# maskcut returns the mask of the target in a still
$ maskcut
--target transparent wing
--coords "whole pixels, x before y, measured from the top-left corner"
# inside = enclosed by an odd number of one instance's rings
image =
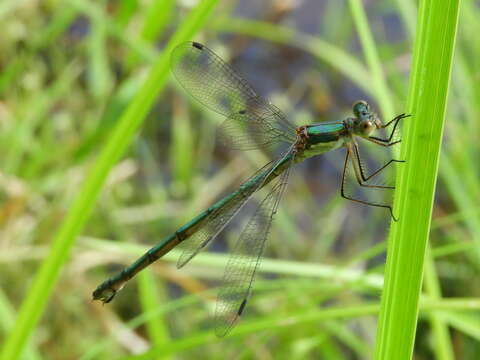
[[[250,294],[256,271],[261,260],[265,244],[273,218],[278,208],[279,203],[288,181],[288,178],[293,160],[293,155],[287,168],[280,177],[274,187],[260,204],[242,232],[230,258],[226,267],[223,279],[223,284],[220,289],[216,306],[215,319],[215,328],[217,336],[222,337],[226,335],[232,328],[237,320],[243,312]]]
[[[212,211],[204,221],[205,224],[197,231],[179,244],[179,248],[182,252],[177,262],[177,268],[181,268],[185,265],[203,249],[207,247],[212,241],[230,221],[246,202],[251,195],[256,190],[253,186],[244,194],[239,194],[237,198],[224,205],[221,209]]]
[[[203,45],[195,42],[189,42],[178,45],[172,52],[171,59],[172,71],[180,84],[197,100],[214,111],[223,115],[228,118],[222,127],[224,144],[243,150],[267,147],[274,143],[283,142],[291,143],[295,141],[295,129],[286,119],[279,109],[257,95],[253,88],[243,79],[241,75],[237,72],[212,51]],[[252,133],[256,136],[251,138]]]
[[[220,139],[225,146],[240,150],[250,150],[260,148],[267,148],[277,145],[279,142],[292,143],[296,140],[294,131],[286,131],[280,128],[277,117],[282,116],[274,110],[280,112],[270,104],[260,108],[254,108],[250,107],[238,113],[231,114],[220,126]]]
[[[211,242],[231,220],[235,215],[239,211],[252,195],[256,191],[276,176],[272,171],[290,155],[291,148],[277,160],[269,163],[255,173],[251,178],[246,181],[235,191],[212,206],[206,212],[209,214],[201,221],[201,225],[192,228],[191,234],[178,245],[182,252],[177,263],[177,267],[181,268],[203,249],[207,247]]]
[[[217,203],[206,211],[211,211],[202,222],[202,226],[186,239],[181,242],[178,247],[182,252],[177,262],[177,268],[181,268],[185,265],[202,250],[208,246],[239,211],[257,189],[261,186],[262,180],[260,178],[247,188],[238,190],[231,194],[231,199],[220,205]]]

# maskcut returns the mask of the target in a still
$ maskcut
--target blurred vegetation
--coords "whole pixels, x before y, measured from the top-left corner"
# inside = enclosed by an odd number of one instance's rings
[[[246,314],[229,338],[218,340],[209,328],[216,287],[223,274],[227,244],[236,240],[241,220],[226,231],[216,244],[179,272],[175,269],[176,252],[162,259],[129,284],[108,307],[90,301],[92,290],[105,279],[214,201],[267,161],[266,153],[229,151],[216,143],[215,128],[222,119],[197,105],[172,81],[153,106],[129,151],[112,169],[95,207],[62,272],[46,309],[21,358],[30,359],[151,359],[156,358],[369,359],[372,354],[384,267],[385,238],[390,220],[386,212],[345,201],[339,197],[339,183],[344,153],[339,151],[312,159],[296,167],[270,235],[268,249]],[[8,335],[34,277],[48,253],[54,235],[120,117],[141,88],[152,65],[163,52],[170,37],[191,10],[196,1],[171,1],[1,0],[0,5],[0,147],[0,345]],[[241,71],[257,90],[282,109],[296,125],[342,118],[349,115],[352,102],[360,98],[368,100],[385,119],[404,112],[416,18],[416,4],[412,1],[368,1],[364,3],[380,64],[363,55],[360,31],[346,1],[243,0],[221,1],[195,40],[206,44]],[[426,292],[422,296],[415,348],[415,359],[475,359],[480,350],[480,221],[479,205],[480,193],[480,43],[475,40],[480,30],[478,1],[463,0],[460,12],[459,35],[457,40],[426,271]],[[451,355],[438,354],[436,332],[432,330],[438,317],[448,326]],[[371,162],[378,154],[369,151]]]

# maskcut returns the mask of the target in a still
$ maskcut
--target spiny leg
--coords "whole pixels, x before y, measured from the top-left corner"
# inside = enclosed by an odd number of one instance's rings
[[[341,192],[341,196],[346,199],[363,204],[371,206],[379,207],[388,209],[393,220],[398,222],[398,219],[394,216],[392,208],[390,205],[370,202],[365,200],[355,198],[346,194],[345,192],[345,188],[346,172],[348,164],[349,157],[353,156],[353,152],[351,146],[347,146],[347,150],[345,159],[344,168],[342,173]],[[378,186],[369,185],[363,183],[361,177],[360,172],[357,167],[354,161],[352,161],[356,179],[358,184],[363,187],[378,188]]]
[[[397,162],[397,163],[401,163],[405,162],[404,160],[400,160],[392,159],[390,160],[381,167],[368,176],[365,176],[363,168],[363,164],[360,158],[359,150],[357,144],[354,144],[354,152],[355,158],[358,164],[358,166],[362,181],[365,182],[369,180],[386,168],[391,164]],[[377,187],[383,188],[394,189],[394,187],[392,186],[379,186]]]
[[[382,128],[386,128],[393,123],[394,123],[394,127],[393,127],[392,131],[387,139],[384,139],[372,136],[368,137],[371,141],[384,146],[391,146],[400,142],[400,140],[398,141],[394,141],[392,144],[391,141],[396,130],[398,124],[400,120],[412,116],[409,114],[404,114],[404,113],[397,116],[386,124],[381,127]]]
[[[397,116],[382,126],[382,128],[386,128],[391,124],[395,122],[395,124],[400,120],[407,117],[411,117],[411,114],[407,114],[403,113],[398,115]]]

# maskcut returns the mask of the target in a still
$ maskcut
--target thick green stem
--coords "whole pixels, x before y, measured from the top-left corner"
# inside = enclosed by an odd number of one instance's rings
[[[375,355],[375,359],[403,360],[412,358],[425,254],[429,232],[445,113],[458,18],[459,0],[447,0],[443,1],[423,0],[420,4],[412,71],[408,101],[408,112],[414,116],[406,122],[402,146],[402,156],[406,161],[405,167],[400,168],[394,211],[400,218],[399,223],[393,223],[388,249],[385,283],[380,312]]]

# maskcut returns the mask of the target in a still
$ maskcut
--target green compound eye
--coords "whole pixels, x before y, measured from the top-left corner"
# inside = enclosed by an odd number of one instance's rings
[[[357,101],[353,106],[353,112],[356,117],[365,116],[370,112],[370,109],[368,103],[362,100],[361,101]]]

